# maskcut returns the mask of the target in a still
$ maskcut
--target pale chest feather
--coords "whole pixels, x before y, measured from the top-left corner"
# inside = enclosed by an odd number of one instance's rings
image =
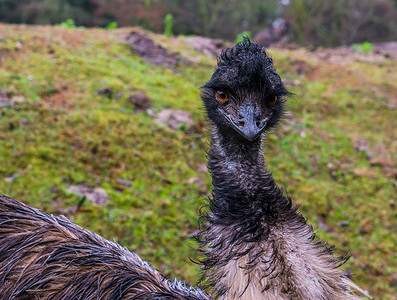
[[[273,229],[267,241],[258,244],[247,255],[231,260],[224,266],[216,270],[217,277],[221,278],[217,284],[217,288],[228,287],[227,291],[220,299],[239,299],[243,300],[256,299],[347,299],[363,299],[348,293],[350,288],[364,293],[348,279],[344,277],[342,271],[336,268],[335,263],[331,262],[332,256],[323,254],[322,249],[311,243],[309,226],[304,230],[295,234],[283,228],[277,228]]]

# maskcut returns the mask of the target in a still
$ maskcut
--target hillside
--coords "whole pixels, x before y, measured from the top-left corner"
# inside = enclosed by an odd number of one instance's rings
[[[205,150],[209,148],[206,125],[198,89],[211,75],[216,59],[204,48],[204,53],[196,51],[189,37],[168,38],[133,28],[111,30],[95,29],[65,29],[57,27],[0,25],[0,192],[33,206],[54,214],[64,214],[80,225],[137,252],[142,258],[151,262],[169,278],[177,277],[194,284],[200,267],[192,263],[189,258],[197,261],[196,244],[191,238],[197,229],[197,214],[210,192],[210,179],[205,167]],[[288,49],[269,49],[279,73],[295,96],[290,99],[285,123],[267,139],[265,152],[266,160],[276,180],[301,207],[301,211],[313,225],[322,239],[336,245],[339,251],[351,252],[352,257],[344,267],[354,273],[355,281],[378,299],[392,299],[397,289],[397,249],[395,235],[397,188],[397,61],[387,55],[355,53],[348,48],[311,51],[300,48]],[[151,63],[138,55],[140,49],[132,50],[128,43],[137,38],[142,47],[151,40],[162,46],[164,58]],[[164,119],[175,114],[175,109],[186,111],[183,119],[164,124]]]

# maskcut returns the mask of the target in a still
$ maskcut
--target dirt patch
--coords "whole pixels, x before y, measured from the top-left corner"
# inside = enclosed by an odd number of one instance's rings
[[[397,59],[397,41],[393,41],[395,42],[388,42],[375,44],[374,47],[373,51],[386,57],[391,57],[389,58]]]
[[[151,39],[146,36],[136,32],[132,32],[124,38],[133,51],[135,53],[142,57],[143,60],[147,62],[155,65],[159,65],[171,68],[175,66],[179,60],[177,54],[173,53],[169,53],[166,49],[157,44]]]
[[[365,78],[354,72],[350,69],[338,63],[319,62],[309,69],[311,70],[304,75],[308,80],[317,81],[324,81],[331,85],[327,97],[332,97],[332,93],[336,90],[340,88],[352,89],[352,90],[357,88],[357,86],[362,86]],[[347,81],[345,76],[341,76],[342,73],[349,77]]]
[[[388,103],[384,105],[384,108],[391,110],[395,110],[397,107],[397,87],[390,86],[386,87],[378,86],[372,86],[371,89],[374,93],[383,97],[387,100]]]
[[[357,135],[351,135],[350,137],[356,150],[365,153],[369,162],[370,162],[371,166],[376,166],[380,167],[385,175],[393,179],[397,179],[397,166],[395,161],[387,154],[392,151],[384,146],[380,145],[373,149],[369,146],[364,138],[361,138]],[[358,170],[356,175],[360,175]]]
[[[185,42],[190,45],[193,46],[196,51],[206,54],[207,56],[214,57],[218,56],[223,48],[225,48],[225,44],[223,40],[219,39],[212,39],[198,36],[196,37],[190,37],[185,39]]]
[[[293,60],[291,63],[294,74],[295,73],[299,75],[303,75],[311,71],[312,69],[310,65],[306,62],[302,60],[298,59],[297,60]]]
[[[352,62],[357,61],[361,61],[371,63],[377,62],[381,62],[389,58],[388,56],[383,53],[379,51],[372,51],[369,53],[355,52],[351,47],[347,46],[340,46],[342,47],[332,48],[320,49],[313,51],[313,55],[322,60],[332,63],[341,65],[345,65]]]
[[[156,117],[157,124],[166,125],[175,130],[179,129],[183,126],[189,127],[193,125],[193,121],[190,116],[190,113],[186,111],[182,110],[166,109],[164,109],[158,113]]]
[[[55,93],[48,97],[44,97],[43,96],[42,101],[54,107],[62,107],[69,108],[73,107],[78,99],[76,98],[82,96],[78,94],[79,93],[68,89],[68,87],[64,87],[62,88],[57,90]]]

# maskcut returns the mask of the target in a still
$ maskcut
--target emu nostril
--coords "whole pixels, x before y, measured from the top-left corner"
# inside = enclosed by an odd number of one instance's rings
[[[245,128],[247,131],[249,127],[253,130],[262,127],[260,126],[262,122],[261,117],[261,112],[259,108],[258,109],[255,103],[249,103],[245,103],[240,107],[236,116],[235,123],[236,126],[240,128]]]

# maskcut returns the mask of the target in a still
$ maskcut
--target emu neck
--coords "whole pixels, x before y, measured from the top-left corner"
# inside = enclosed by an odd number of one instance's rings
[[[230,134],[218,134],[216,126],[212,132],[212,137],[211,146],[209,154],[209,168],[212,175],[213,191],[213,201],[224,204],[212,206],[212,213],[218,214],[217,207],[220,209],[219,213],[229,212],[235,215],[240,213],[242,218],[245,213],[251,215],[251,210],[255,210],[271,204],[272,200],[276,194],[279,198],[283,198],[281,192],[276,185],[272,177],[265,169],[261,138],[251,142],[244,142],[237,136]],[[226,205],[230,210],[225,210]]]
[[[247,143],[235,136],[228,136],[217,131],[216,126],[212,132],[212,139],[208,159],[213,182],[213,196],[210,200],[210,211],[205,217],[207,223],[201,234],[202,250],[206,257],[204,264],[205,275],[212,290],[222,299],[323,299],[360,299],[349,292],[353,290],[366,294],[350,281],[338,267],[338,263],[345,259],[332,256],[332,249],[318,242],[313,242],[314,233],[312,228],[276,185],[271,175],[266,171],[262,154],[262,144],[260,140]]]

